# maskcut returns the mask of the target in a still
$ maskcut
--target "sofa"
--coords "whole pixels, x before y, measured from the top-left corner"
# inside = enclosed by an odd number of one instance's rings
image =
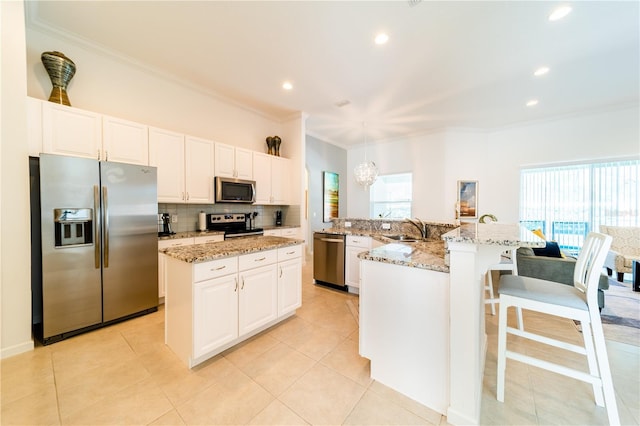
[[[617,274],[617,280],[622,283],[624,273],[632,273],[632,264],[634,260],[640,263],[640,227],[605,226],[601,224],[599,232],[612,236],[612,241],[610,249],[605,260],[605,266],[610,277],[614,269]]]
[[[573,285],[573,280],[576,258],[564,253],[564,257],[552,257],[540,255],[536,255],[533,249],[526,247],[520,247],[516,253],[517,271],[518,275],[530,277],[552,281],[568,285]],[[598,304],[601,311],[605,305],[604,290],[609,289],[609,284],[607,275],[603,273],[600,278],[599,282],[598,297]]]

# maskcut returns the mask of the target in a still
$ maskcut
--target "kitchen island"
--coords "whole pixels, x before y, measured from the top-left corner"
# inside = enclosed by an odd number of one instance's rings
[[[542,246],[545,242],[517,224],[508,225],[468,223],[442,235],[442,241],[390,244],[360,254],[360,354],[371,360],[371,377],[446,416],[449,424],[478,424],[479,420],[486,339],[484,321],[484,286],[482,278],[488,267],[498,262],[502,252],[520,246]]]
[[[165,342],[189,368],[200,363],[293,315],[301,304],[302,248],[303,240],[269,236],[255,236],[231,239],[216,243],[200,244],[163,249],[163,253],[168,257],[166,265]]]

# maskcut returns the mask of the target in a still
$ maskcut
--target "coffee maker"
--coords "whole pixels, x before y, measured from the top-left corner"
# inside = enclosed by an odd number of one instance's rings
[[[174,234],[171,228],[171,217],[169,213],[159,213],[158,216],[158,236],[166,236]]]
[[[277,226],[281,226],[282,224],[282,211],[278,210],[276,211],[275,212],[275,225]]]

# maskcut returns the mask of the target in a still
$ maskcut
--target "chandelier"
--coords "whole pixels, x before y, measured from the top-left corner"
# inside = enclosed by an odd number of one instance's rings
[[[366,132],[364,132],[364,128],[365,124],[363,122],[363,129],[365,141],[365,160],[354,168],[354,173],[356,181],[365,190],[375,182],[379,173],[378,169],[373,161],[367,161],[367,151],[368,149],[366,136]]]

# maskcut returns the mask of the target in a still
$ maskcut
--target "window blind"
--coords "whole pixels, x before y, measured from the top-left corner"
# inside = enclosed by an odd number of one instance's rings
[[[588,232],[598,231],[600,225],[630,226],[640,226],[639,212],[640,202],[640,159],[618,161],[529,168],[521,169],[520,222],[530,229],[541,229],[547,238],[558,242],[561,248],[574,253],[578,252]]]

